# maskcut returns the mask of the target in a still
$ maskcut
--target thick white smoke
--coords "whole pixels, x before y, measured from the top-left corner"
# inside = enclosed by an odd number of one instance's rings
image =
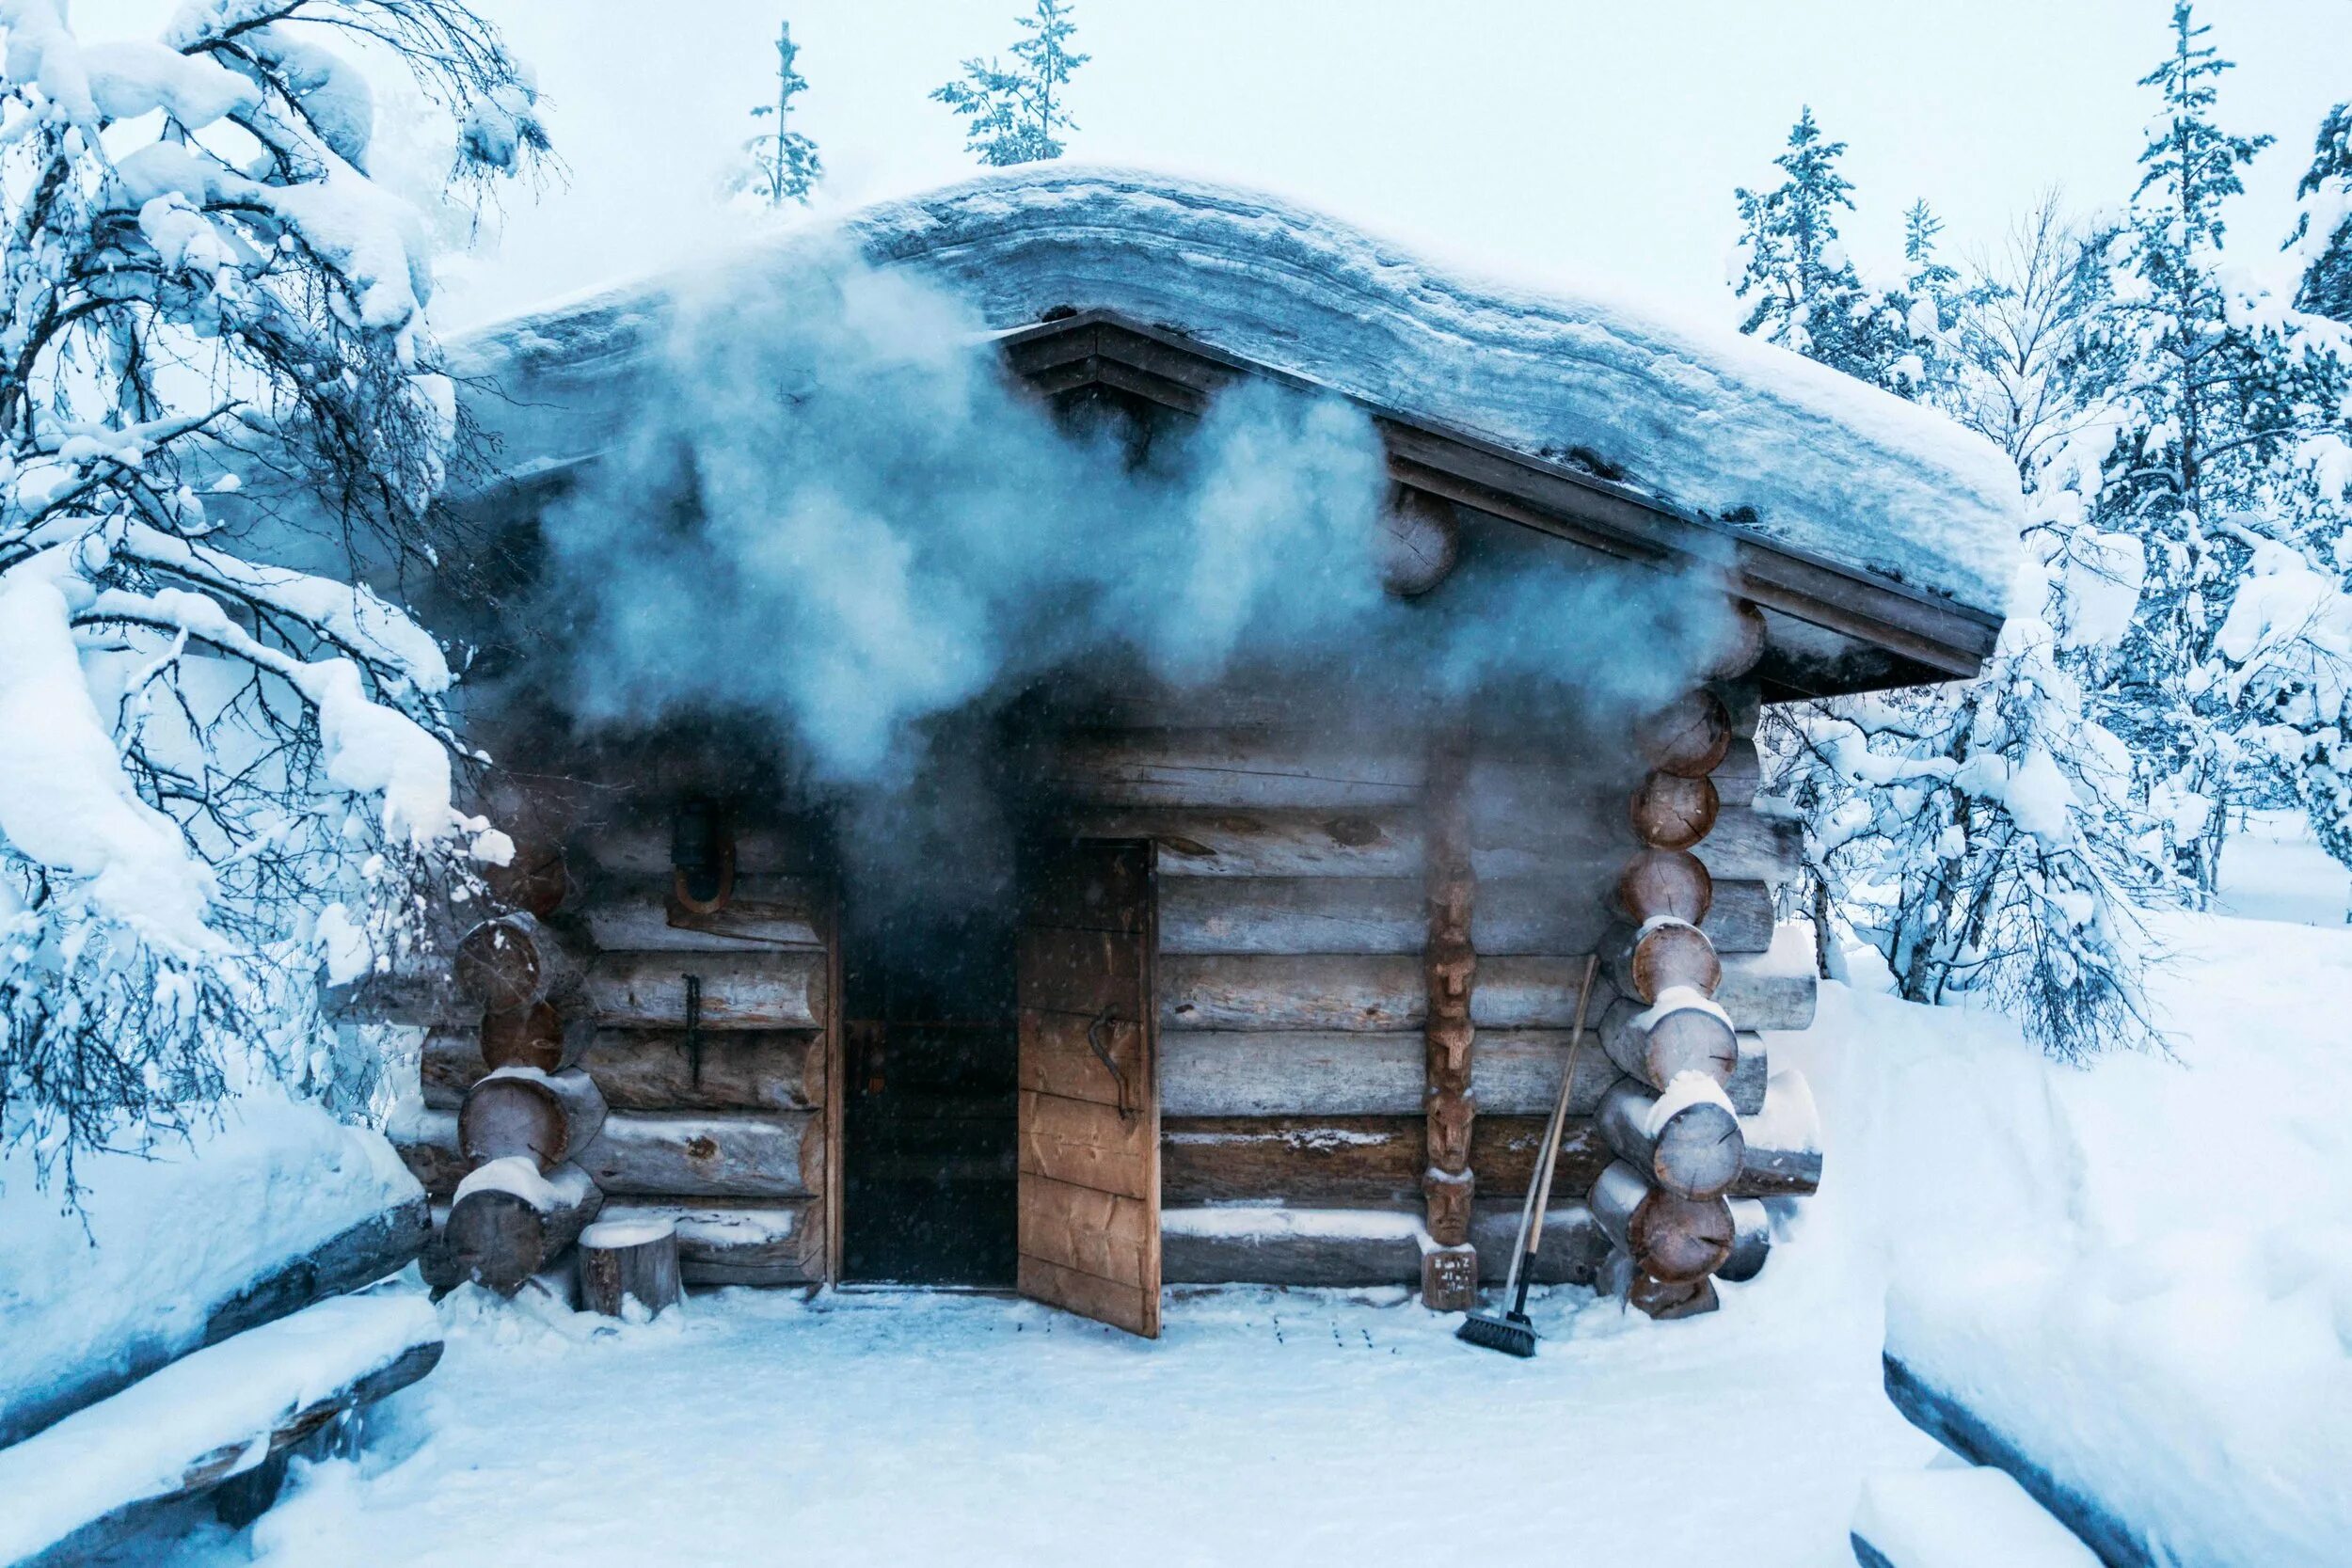
[[[1409,717],[1416,704],[1476,699],[1533,723],[1580,722],[1672,694],[1724,629],[1689,615],[1717,595],[1684,592],[1657,571],[1600,568],[1536,537],[1467,560],[1438,591],[1409,604],[1383,594],[1377,552],[1388,484],[1378,435],[1352,404],[1250,382],[1226,393],[1195,427],[1138,451],[1129,431],[1073,429],[1009,378],[983,329],[956,301],[913,279],[843,260],[687,299],[631,419],[635,435],[547,519],[556,585],[576,612],[574,685],[585,718],[637,721],[685,708],[770,713],[783,721],[794,759],[818,784],[895,787],[916,775],[930,721],[993,705],[1054,671],[1136,668],[1177,687],[1241,677],[1316,683],[1306,714]]]

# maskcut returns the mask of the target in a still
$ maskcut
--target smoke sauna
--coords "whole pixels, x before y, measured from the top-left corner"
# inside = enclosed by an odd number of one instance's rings
[[[1686,333],[1613,307],[1449,277],[1342,225],[1258,196],[1134,173],[1030,166],[781,236],[713,268],[512,321],[462,345],[465,409],[491,438],[463,502],[506,590],[439,614],[471,652],[464,720],[489,759],[477,786],[517,851],[437,950],[362,988],[352,1006],[424,1028],[421,1090],[393,1131],[438,1202],[489,1158],[527,1152],[542,1180],[473,1186],[443,1213],[436,1267],[509,1292],[559,1259],[591,1217],[674,1219],[689,1285],[888,1282],[1009,1290],[1151,1337],[1168,1288],[1219,1282],[1411,1287],[1431,1308],[1460,1309],[1499,1279],[1591,974],[1539,1278],[1604,1284],[1659,1317],[1710,1310],[1766,1266],[1776,1208],[1815,1191],[1822,1164],[1811,1094],[1769,1045],[1814,1014],[1815,937],[1794,902],[1800,828],[1756,803],[1764,705],[1972,674],[1994,643],[2017,499],[2003,468],[1934,416],[1746,341]],[[1323,564],[1343,530],[1292,527],[1346,487],[1367,498],[1366,563]],[[935,561],[929,519],[962,536],[945,603],[882,592]],[[966,527],[939,431],[978,426],[962,462],[997,499]],[[852,327],[880,379],[834,376]],[[845,406],[866,422],[799,433]]]

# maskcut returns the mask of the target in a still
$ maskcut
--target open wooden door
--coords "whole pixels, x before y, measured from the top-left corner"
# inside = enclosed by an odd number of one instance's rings
[[[1031,867],[1019,946],[1018,1288],[1023,1295],[1153,1338],[1159,1334],[1161,1271],[1159,1130],[1152,958],[1156,947],[1151,842],[1075,841],[1041,847]]]

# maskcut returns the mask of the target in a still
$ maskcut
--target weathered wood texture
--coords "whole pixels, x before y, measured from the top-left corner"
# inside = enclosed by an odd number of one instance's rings
[[[672,828],[665,819],[598,824],[572,833],[569,843],[576,872],[586,866],[588,876],[612,878],[640,889],[648,886],[666,893],[674,880]],[[820,864],[824,849],[818,833],[789,825],[736,822],[730,830],[738,886],[754,885],[756,879],[807,877]]]
[[[446,1200],[471,1165],[458,1148],[457,1117],[453,1111],[423,1110],[395,1117],[387,1127],[387,1137],[432,1200]]]
[[[1705,776],[1719,769],[1735,739],[1730,713],[1718,694],[1703,689],[1687,693],[1644,717],[1635,729],[1635,751],[1650,768],[1666,773],[1688,777]]]
[[[183,1354],[290,1315],[323,1299],[351,1291],[399,1272],[419,1256],[430,1237],[430,1212],[422,1196],[384,1207],[307,1250],[276,1259],[235,1293],[200,1312],[200,1332],[189,1337],[199,1317],[176,1302],[169,1312],[179,1322],[170,1329],[121,1343],[103,1363],[54,1367],[50,1385],[39,1396],[15,1402],[0,1412],[0,1449],[13,1444],[82,1408],[119,1392]]]
[[[824,1104],[826,1054],[822,1034],[815,1031],[713,1030],[699,1037],[700,1081],[685,1029],[653,1030],[598,1029],[589,1033],[578,1065],[594,1080],[611,1109],[624,1111],[743,1110],[808,1110]],[[424,1042],[421,1071],[426,1104],[437,1108],[453,1108],[486,1069],[475,1039],[464,1031],[432,1032]]]
[[[1472,1002],[1480,981],[1480,957],[1470,937],[1477,888],[1469,864],[1463,748],[1440,743],[1427,764],[1424,888],[1427,913],[1422,957],[1425,1006],[1424,1042],[1426,1164],[1422,1179],[1425,1227],[1436,1245],[1423,1254],[1421,1273],[1422,1304],[1434,1310],[1463,1310],[1476,1304],[1476,1257],[1473,1250],[1448,1257],[1442,1249],[1467,1248],[1476,1180],[1470,1160],[1477,1104],[1470,1088],[1476,1037]]]
[[[1380,1207],[1411,1203],[1427,1164],[1425,1120],[1419,1117],[1173,1117],[1163,1122],[1163,1196],[1168,1203],[1184,1205],[1276,1199],[1307,1207]],[[1489,1196],[1522,1195],[1532,1176],[1547,1117],[1481,1114],[1472,1124],[1470,1164]],[[1573,1118],[1565,1130],[1557,1188],[1581,1193],[1613,1157],[1588,1118]]]
[[[1609,1250],[1608,1240],[1587,1209],[1579,1203],[1555,1203],[1547,1211],[1535,1255],[1528,1266],[1532,1282],[1547,1285],[1593,1283]],[[1472,1241],[1480,1255],[1482,1273],[1500,1279],[1507,1274],[1518,1242],[1519,1206],[1502,1202],[1482,1202],[1472,1223]],[[1555,1189],[1568,1192],[1565,1148]]]
[[[1078,804],[1123,807],[1191,806],[1247,811],[1267,808],[1347,809],[1409,805],[1422,790],[1425,760],[1411,749],[1390,749],[1382,738],[1354,747],[1285,732],[1133,731],[1066,736],[1054,750],[1043,784],[1051,794]]]
[[[1762,1201],[1750,1198],[1735,1198],[1728,1203],[1736,1231],[1730,1255],[1715,1273],[1717,1278],[1735,1283],[1745,1283],[1758,1276],[1768,1261],[1772,1241],[1770,1211]]]
[[[456,1088],[459,1093],[485,1069],[517,1066],[552,1073],[576,1066],[593,1033],[593,1021],[583,1016],[567,1020],[555,1005],[543,1000],[525,1008],[485,1012],[477,1028],[436,1032],[463,1037],[465,1053],[478,1062],[478,1069]],[[432,1086],[430,1059],[426,1066],[426,1087]]]
[[[1564,815],[1535,820],[1474,821],[1473,864],[1482,879],[1561,878],[1613,879],[1620,876],[1629,857],[1640,847],[1622,821],[1622,800],[1601,812],[1583,797],[1564,800],[1555,809]],[[1780,886],[1802,877],[1802,826],[1789,818],[1764,816],[1751,808],[1725,805],[1719,809],[1707,834],[1688,850],[1719,880],[1754,879]]]
[[[1604,1099],[1597,1119],[1605,1141],[1617,1156],[1638,1169],[1650,1184],[1685,1198],[1709,1198],[1729,1191],[1741,1176],[1744,1144],[1739,1119],[1726,1100],[1691,1100],[1664,1108],[1660,1096],[1633,1078],[1621,1078]]]
[[[609,953],[598,956],[588,968],[582,993],[600,1027],[684,1028],[687,1017],[689,974],[700,981],[700,1025],[706,1030],[751,1029],[814,1030],[823,1025],[828,968],[823,954],[783,950],[760,953]]]
[[[1667,1283],[1693,1282],[1714,1272],[1729,1256],[1735,1233],[1728,1207],[1724,1198],[1692,1199],[1651,1187],[1636,1168],[1621,1160],[1606,1167],[1591,1187],[1586,1204],[1613,1244],[1651,1276]]]
[[[596,946],[604,951],[768,951],[781,948],[811,951],[824,945],[819,925],[827,897],[821,885],[809,879],[738,875],[730,898],[717,911],[699,911],[653,890],[648,878],[645,891],[599,898],[587,906],[582,913]]]
[[[784,1113],[762,1117],[682,1114],[609,1116],[597,1139],[581,1151],[580,1163],[608,1194],[649,1196],[794,1198],[821,1194],[825,1178],[824,1141],[813,1113]]]
[[[618,1221],[608,1218],[587,1227],[580,1234],[579,1260],[581,1297],[584,1309],[617,1318],[628,1317],[631,1301],[649,1317],[676,1304],[682,1294],[679,1247],[675,1225],[667,1221],[647,1219]]]
[[[1756,1197],[1805,1196],[1817,1192],[1822,1170],[1818,1115],[1810,1090],[1802,1073],[1792,1069],[1772,1074],[1758,1114],[1742,1117],[1743,1152],[1740,1175],[1732,1190],[1733,1196]]]
[[[1239,810],[1228,807],[1088,808],[1071,812],[1064,820],[1073,833],[1090,838],[1150,838],[1158,846],[1157,868],[1164,898],[1180,883],[1197,878],[1328,878],[1418,879],[1422,863],[1422,826],[1418,812],[1403,806],[1347,811],[1309,808]]]
[[[1724,1032],[1719,1022],[1702,1009],[1687,1008],[1669,1011],[1649,1030],[1635,1027],[1646,1010],[1629,999],[1614,1003],[1602,1021],[1598,1038],[1613,1067],[1660,1090],[1682,1070],[1703,1070],[1722,1084],[1739,1114],[1751,1115],[1762,1110],[1767,1086],[1769,1060],[1761,1036],[1752,1031]]]
[[[609,1202],[600,1217],[616,1222],[660,1220],[671,1223],[676,1234],[682,1281],[690,1285],[794,1285],[815,1283],[824,1278],[823,1201],[811,1198],[778,1202],[712,1199],[669,1204],[632,1199]]]
[[[1415,954],[1425,941],[1425,896],[1415,879],[1366,877],[1175,878],[1161,884],[1160,927],[1162,954]],[[1581,879],[1553,878],[1481,881],[1471,915],[1470,942],[1482,955],[1567,954],[1592,951],[1608,927],[1611,883],[1596,874]],[[1717,884],[1698,924],[1722,953],[1757,952],[1768,948],[1772,935],[1772,890],[1760,879],[1732,879]]]
[[[1160,1113],[1152,1002],[1155,946],[1151,844],[1082,842],[1041,849],[1031,866],[1017,949],[1019,1024],[1017,1132],[1017,1286],[1024,1294],[1151,1338],[1159,1334],[1162,1282]]]
[[[589,1075],[577,1069],[548,1075],[534,1069],[507,1067],[495,1069],[475,1082],[466,1092],[458,1118],[459,1148],[468,1160],[475,1164],[515,1155],[529,1155],[542,1171],[552,1170],[576,1157],[596,1135],[607,1116],[606,1102]]]
[[[1426,1025],[1426,981],[1419,958],[1379,955],[1183,955],[1168,957],[1160,965],[1160,1021],[1163,1030],[1243,1030],[1392,1031]],[[1471,1000],[1471,1020],[1481,1029],[1567,1028],[1572,1022],[1583,965],[1582,956],[1502,955],[1482,962]],[[1596,985],[1592,1006],[1597,1015],[1613,997],[1605,975]],[[1754,982],[1749,990],[1760,997],[1770,987]]]
[[[1421,1268],[1421,1228],[1418,1212],[1370,1209],[1212,1209],[1167,1210],[1163,1214],[1164,1272],[1168,1284],[1257,1283],[1321,1287],[1401,1286],[1417,1282]]]
[[[570,992],[578,983],[580,958],[558,930],[528,912],[515,912],[480,923],[460,939],[453,959],[453,978],[458,992],[485,1010],[502,1012],[521,1010]]]
[[[552,1264],[596,1216],[603,1194],[579,1166],[565,1166],[548,1175],[536,1192],[522,1192],[507,1186],[462,1183],[449,1214],[442,1241],[449,1269],[458,1280],[469,1280],[498,1293],[511,1296],[529,1279]]]
[[[1413,1034],[1332,1031],[1185,1031],[1162,1036],[1161,1074],[1163,1113],[1171,1117],[1422,1115],[1425,1085],[1422,1038]],[[1472,1088],[1485,1114],[1540,1115],[1549,1110],[1565,1057],[1569,1031],[1560,1030],[1500,1030],[1483,1033],[1472,1064]],[[1617,1069],[1589,1044],[1579,1059],[1571,1114],[1590,1115]]]

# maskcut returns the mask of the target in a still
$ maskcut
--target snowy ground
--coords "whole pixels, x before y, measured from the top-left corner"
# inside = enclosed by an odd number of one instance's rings
[[[1153,1347],[1030,1305],[986,1298],[851,1293],[817,1304],[739,1291],[695,1300],[686,1322],[589,1337],[464,1315],[447,1360],[401,1403],[392,1450],[325,1468],[253,1532],[258,1560],[288,1564],[644,1564],[649,1543],[674,1542],[708,1562],[1055,1563],[1100,1560],[1105,1541],[1130,1564],[1375,1560],[1468,1545],[1544,1561],[1571,1541],[1605,1560],[1614,1547],[1694,1555],[1737,1539],[1757,1567],[1837,1562],[1860,1475],[1874,1465],[1917,1465],[1930,1446],[1876,1398],[1876,1351],[1853,1332],[1815,1335],[1731,1314],[1667,1335],[1567,1291],[1538,1313],[1550,1343],[1530,1365],[1468,1349],[1416,1306],[1247,1291],[1171,1302],[1166,1339]],[[243,1544],[201,1543],[173,1562],[245,1561]],[[1698,1485],[1686,1457],[1698,1433],[1712,1459]]]
[[[1571,1290],[1538,1305],[1545,1350],[1532,1364],[1469,1350],[1412,1304],[1315,1293],[1206,1292],[1171,1300],[1166,1340],[1152,1347],[1035,1307],[992,1298],[854,1293],[812,1301],[739,1291],[696,1298],[682,1320],[626,1329],[453,1300],[450,1355],[431,1379],[390,1402],[381,1439],[360,1461],[317,1467],[246,1537],[206,1526],[117,1555],[119,1564],[638,1564],[678,1552],[707,1562],[1038,1563],[1099,1560],[1108,1541],[1133,1564],[1361,1560],[1405,1550],[1593,1560],[1737,1552],[1744,1568],[1850,1563],[1845,1535],[1865,1477],[1919,1468],[1932,1451],[1879,1391],[1884,1299],[1954,1262],[2069,1268],[2108,1290],[2118,1257],[2134,1260],[2122,1307],[2196,1304],[2222,1286],[2239,1312],[2212,1351],[2277,1338],[2265,1324],[2303,1325],[2329,1277],[2217,1269],[2217,1234],[2244,1248],[2352,1216],[2352,1059],[2337,998],[2352,990],[2352,934],[2335,914],[2317,924],[2179,916],[2159,930],[2173,950],[2159,992],[2181,1059],[2111,1058],[2086,1071],[2049,1066],[1997,1021],[1827,986],[1817,1029],[1772,1046],[1814,1079],[1829,1142],[1826,1181],[1756,1285],[1730,1289],[1718,1317],[1655,1326]],[[2341,1345],[2296,1370],[2313,1430],[2266,1431],[2299,1418],[2275,1399],[2219,1399],[2210,1375],[2159,1383],[2145,1463],[2161,1478],[2168,1442],[2197,1456],[2183,1496],[2273,1498],[2298,1530],[2343,1503],[2281,1491],[2268,1455],[2341,1453],[2352,1436],[2327,1388],[2352,1389],[2352,1307],[2342,1304]],[[2208,1157],[2218,1131],[2263,1161]]]

